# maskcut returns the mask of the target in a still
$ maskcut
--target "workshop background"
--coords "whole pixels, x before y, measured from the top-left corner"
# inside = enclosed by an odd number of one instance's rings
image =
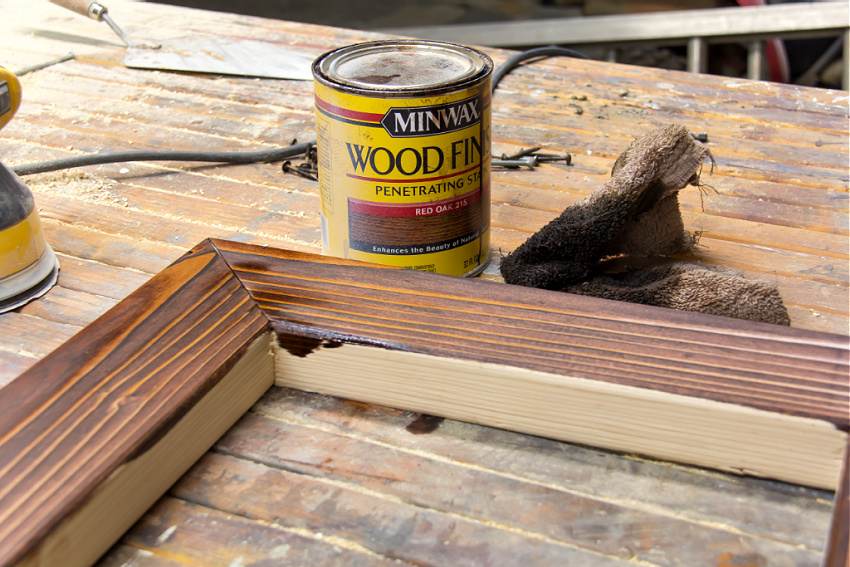
[[[794,1],[756,0],[580,0],[317,0],[304,1],[282,0],[167,0],[160,3],[309,23],[364,30],[378,30],[411,26],[437,26],[442,25],[619,15],[655,12],[706,9],[765,4],[786,4]],[[818,70],[806,85],[827,88],[841,88],[842,54],[840,49],[830,57],[828,63],[817,63],[837,38],[820,38],[783,40],[790,76],[789,83],[798,83],[815,64]],[[667,47],[629,47],[618,51],[617,62],[642,66],[678,70],[687,70],[686,46]],[[715,75],[745,77],[747,69],[747,48],[740,43],[710,45],[708,59],[708,72]],[[605,59],[608,52],[599,48],[582,48],[581,52],[593,59]]]

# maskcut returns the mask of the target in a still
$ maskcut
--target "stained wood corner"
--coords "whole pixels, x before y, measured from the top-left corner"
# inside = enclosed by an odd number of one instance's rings
[[[653,455],[652,444],[633,447],[612,413],[640,407],[633,426],[650,437],[664,430],[664,416],[677,414],[683,428],[696,416],[744,416],[758,427],[791,427],[794,446],[810,445],[821,470],[811,483],[835,489],[846,450],[850,402],[847,337],[746,322],[406,270],[395,270],[338,259],[207,239],[0,392],[0,564],[48,564],[61,556],[65,565],[94,562],[273,382],[378,403],[624,451],[646,454],[685,461],[735,471],[736,463],[698,462],[686,445],[724,442],[724,438],[680,436],[677,449]],[[367,357],[371,387],[364,393],[340,368]],[[845,518],[836,516],[828,558],[846,554]],[[739,472],[772,476],[772,472],[739,468]],[[843,515],[848,508],[845,502],[835,507]],[[591,410],[574,401],[604,408]]]

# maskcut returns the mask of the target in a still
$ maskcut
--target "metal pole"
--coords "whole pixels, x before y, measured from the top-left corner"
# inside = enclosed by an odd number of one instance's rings
[[[842,62],[843,65],[841,69],[841,88],[845,90],[845,91],[850,90],[850,72],[850,28],[847,28],[844,32],[844,59]]]
[[[695,73],[702,73],[706,72],[707,66],[707,45],[705,39],[701,37],[693,37],[688,40],[687,51],[688,71]]]
[[[748,44],[747,71],[747,76],[749,79],[760,80],[763,78],[764,43],[760,41],[753,41]]]

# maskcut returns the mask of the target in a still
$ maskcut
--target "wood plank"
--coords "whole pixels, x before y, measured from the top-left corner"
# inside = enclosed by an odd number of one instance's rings
[[[102,567],[183,567],[194,564],[191,562],[185,562],[173,557],[160,554],[156,554],[146,549],[139,548],[124,544],[118,544],[111,549],[97,564]]]
[[[109,298],[64,288],[61,284],[57,284],[42,300],[29,303],[17,309],[17,313],[38,317],[47,321],[53,321],[82,328],[114,306],[119,301]]]
[[[4,337],[2,350],[38,358],[42,358],[65,342],[81,330],[81,326],[46,320],[36,316],[13,312],[9,312],[0,317],[0,336]]]
[[[159,501],[147,515],[123,537],[124,544],[145,552],[158,560],[178,560],[180,564],[229,567],[236,565],[268,564],[376,567],[398,565],[397,561],[348,545],[342,538],[324,537],[324,533],[287,529],[278,523],[253,521],[243,513],[230,513],[168,497]],[[97,563],[101,567],[125,565],[108,556],[104,561]]]
[[[427,421],[421,414],[308,393],[303,391],[277,387],[269,390],[250,411],[255,414],[295,425],[397,449],[401,452],[453,463],[457,466],[488,471],[526,483],[539,484],[587,498],[646,510],[648,514],[669,516],[692,522],[697,531],[705,524],[711,529],[723,529],[781,542],[796,543],[815,550],[824,548],[831,509],[832,493],[752,478],[716,474],[710,471],[624,455],[617,459],[597,449],[451,420],[432,420],[429,428],[416,428]]]
[[[529,86],[539,84],[547,87],[536,92],[538,98],[542,94],[554,95],[559,93],[578,94],[585,93],[603,101],[640,102],[660,101],[665,108],[688,110],[695,115],[717,116],[720,120],[733,119],[744,125],[762,124],[768,127],[787,124],[802,130],[807,128],[792,115],[798,112],[807,114],[800,121],[812,121],[805,126],[821,126],[815,129],[841,132],[841,117],[848,117],[843,91],[838,90],[816,89],[774,82],[748,80],[737,77],[723,77],[622,64],[610,64],[597,61],[565,58],[552,58],[534,65],[525,65],[508,75],[495,92],[510,97],[523,93],[536,94]],[[769,112],[782,119],[777,121],[764,116]],[[571,79],[573,74],[580,75],[580,80]]]
[[[835,501],[828,543],[823,563],[824,567],[850,567],[850,541],[848,541],[848,533],[850,533],[850,444],[849,442],[844,455],[841,480],[835,495]]]
[[[821,237],[826,248],[831,242],[840,247],[839,240],[847,240],[842,236],[800,231],[780,228],[775,231],[782,233],[789,246],[783,246],[783,242],[769,241],[772,231],[768,228],[761,233],[762,226],[755,223],[736,223],[740,235],[749,226],[755,233],[749,238],[723,233],[722,225],[714,231],[712,219],[706,219],[704,223],[697,221],[685,228],[701,232],[699,244],[692,253],[680,256],[728,266],[732,268],[801,277],[806,276],[805,270],[809,270],[808,277],[819,276],[822,281],[846,288],[847,272],[841,252],[832,253],[809,249],[791,244],[793,236],[803,233],[799,240],[802,245],[807,240],[815,245],[817,239]],[[534,232],[556,217],[558,213],[539,212],[526,208],[506,207],[498,204],[493,206],[492,216],[494,228],[507,228],[519,232],[519,240],[524,241],[523,237]],[[513,242],[505,242],[504,253],[510,252]]]
[[[271,212],[258,216],[257,212],[247,207],[218,206],[208,201],[199,204],[198,208],[184,210],[199,218],[195,221],[174,214],[168,210],[169,199],[165,196],[158,205],[149,207],[154,210],[136,209],[129,210],[94,200],[75,199],[38,191],[37,198],[47,220],[60,222],[66,226],[71,223],[99,232],[106,231],[155,250],[173,250],[174,254],[191,247],[192,243],[211,236],[260,244],[284,246],[305,251],[318,251],[319,243],[315,239],[319,236],[318,227],[308,225],[303,221],[290,222],[288,215]],[[225,209],[230,217],[237,216],[242,217],[231,224],[227,218],[218,218],[196,213],[204,207],[211,209]],[[121,246],[122,241],[110,239],[107,246]],[[148,195],[147,199],[152,203],[156,201],[156,195]],[[301,236],[314,239],[310,242],[300,241]],[[98,241],[96,234],[92,240]]]
[[[292,253],[215,241],[225,258],[271,319],[279,338],[278,361],[279,384],[564,439],[679,460],[687,452],[686,462],[834,488],[845,434],[848,425],[847,340],[843,337],[548,292],[413,272],[375,270],[329,262],[319,267]],[[753,454],[751,446],[739,453],[729,445],[742,438],[741,430],[757,432],[763,454]],[[784,452],[808,451],[805,467],[785,467]],[[665,426],[653,427],[651,416],[667,405]],[[516,380],[521,375],[527,399],[517,408]],[[402,391],[396,377],[413,373],[410,393]],[[769,443],[764,438],[778,427],[790,429]],[[608,409],[593,417],[594,397]],[[615,399],[629,400],[618,411],[610,408]],[[347,379],[354,368],[363,373],[358,382]],[[628,421],[629,441],[618,436]],[[701,438],[699,450],[693,448],[692,434]],[[344,348],[313,350],[324,344],[336,346]],[[532,406],[535,419],[526,418]],[[559,387],[570,395],[558,396]],[[687,424],[701,424],[692,431]]]
[[[12,349],[6,350],[8,347],[4,346],[2,352],[3,363],[0,367],[0,388],[5,386],[18,376],[38,362],[41,358],[31,355],[13,351]]]
[[[818,411],[806,410],[793,393],[781,403],[781,412],[810,417],[827,417],[841,428],[849,422],[842,409],[847,389],[839,373],[847,362],[847,346],[841,336],[799,331],[729,319],[624,304],[554,292],[405,271],[370,270],[369,266],[344,266],[328,258],[318,267],[308,260],[313,256],[214,240],[225,258],[264,309],[283,326],[294,316],[293,324],[319,325],[327,319],[338,318],[336,333],[356,333],[361,344],[394,344],[404,341],[406,350],[429,354],[449,343],[453,334],[470,338],[481,335],[464,345],[464,352],[446,355],[452,358],[468,358],[484,362],[507,361],[512,355],[508,352],[523,336],[550,344],[545,354],[526,366],[548,372],[557,367],[555,345],[562,340],[565,347],[604,349],[605,333],[616,330],[619,346],[610,350],[667,361],[673,369],[679,359],[692,365],[681,369],[683,377],[705,364],[701,386],[685,386],[686,382],[664,386],[652,379],[633,378],[632,384],[654,384],[671,392],[712,395],[703,389],[732,383],[716,377],[725,372],[757,374],[761,368],[774,379],[752,376],[745,382],[766,390],[750,396],[743,387],[735,402],[777,411],[776,401],[765,402],[762,398],[772,388],[770,384],[777,379],[793,388],[821,392],[825,397],[817,402]],[[570,314],[580,319],[574,325],[562,318]],[[556,339],[548,333],[563,333],[571,339]],[[777,400],[785,397],[778,391],[768,394]],[[650,326],[662,326],[664,330],[650,332]],[[548,303],[546,310],[536,306],[540,301]],[[345,314],[344,319],[335,314],[334,308]],[[687,345],[688,353],[675,354]],[[304,294],[305,300],[288,294]],[[652,372],[668,372],[660,366]],[[731,401],[719,395],[717,401]],[[737,337],[724,339],[729,332]],[[313,307],[321,299],[322,307]]]
[[[130,268],[120,268],[88,259],[81,258],[59,253],[57,257],[61,268],[58,283],[68,290],[80,291],[113,299],[120,300],[124,298],[148,280],[153,274]]]
[[[832,514],[832,520],[829,531],[829,537],[823,563],[824,567],[850,567],[850,541],[848,541],[848,532],[850,532],[850,441],[844,452],[844,464],[842,465],[841,476],[835,495],[835,504]]]
[[[788,306],[789,316],[796,326],[807,329],[825,332],[833,332],[843,330],[850,331],[850,327],[843,314],[831,313],[804,306],[799,307],[795,305]]]
[[[44,561],[48,564],[88,564],[96,558],[257,399],[272,379],[265,319],[212,249],[201,246],[139,289],[93,324],[0,391],[0,406],[5,408],[0,420],[0,527],[0,563]],[[134,500],[119,497],[133,494]]]
[[[815,167],[825,174],[822,179],[812,180],[813,184],[839,187],[840,179],[846,179],[846,172],[842,176],[840,146],[833,149],[832,144],[838,142],[840,133],[825,132],[805,146],[798,140],[781,140],[782,134],[768,140],[743,139],[737,133],[741,129],[740,121],[730,122],[724,132],[721,116],[705,116],[691,117],[672,110],[667,112],[652,107],[652,120],[642,120],[627,127],[608,117],[617,112],[627,115],[639,115],[648,113],[645,109],[614,102],[604,102],[598,106],[582,101],[582,107],[569,105],[577,103],[563,102],[562,116],[557,116],[557,108],[547,122],[541,122],[533,110],[511,105],[500,108],[497,94],[494,98],[494,134],[496,140],[511,139],[529,139],[529,135],[537,135],[549,145],[563,144],[577,156],[582,156],[589,149],[597,155],[611,157],[617,144],[637,138],[646,131],[671,123],[682,123],[693,132],[707,132],[716,162],[717,172],[748,166],[748,177],[759,178],[769,176],[776,180],[815,179],[814,175],[796,179],[793,175],[804,175]],[[595,111],[596,117],[584,118],[585,113]],[[582,108],[581,117],[574,116],[578,108]],[[758,163],[762,171],[754,169],[752,163]],[[604,131],[606,135],[600,136],[599,131]],[[650,106],[658,106],[653,101]]]
[[[132,269],[152,274],[160,271],[186,252],[183,248],[168,244],[121,234],[109,233],[96,228],[64,223],[51,217],[50,211],[44,209],[40,214],[47,242],[55,252],[99,262],[109,266]]]
[[[615,151],[612,143],[598,133],[611,129],[606,120],[599,120],[595,123],[581,125],[578,130],[585,133],[584,137],[574,135],[576,128],[567,123],[524,122],[514,117],[506,118],[494,116],[494,144],[507,143],[528,147],[534,146],[561,147],[577,156],[600,156],[613,162],[622,150]],[[751,155],[739,155],[723,152],[723,146],[709,145],[716,155],[715,173],[772,183],[787,185],[810,186],[840,191],[846,188],[847,173],[838,166],[826,167],[809,166],[803,162],[786,164],[780,161],[771,161],[767,155],[759,153],[754,141]],[[668,120],[645,124],[640,129],[636,128],[636,136],[622,139],[628,142],[657,127],[673,123],[681,123],[693,131],[700,131],[683,118],[675,115]]]
[[[229,511],[242,507],[246,516],[321,529],[322,533],[369,544],[371,548],[383,554],[393,551],[398,558],[414,564],[477,563],[488,564],[505,563],[558,564],[619,564],[622,560],[656,565],[674,565],[678,556],[700,565],[711,564],[719,555],[742,556],[755,553],[770,561],[785,557],[792,564],[816,565],[820,552],[745,534],[726,526],[686,520],[675,514],[655,510],[650,513],[625,501],[593,498],[546,483],[533,482],[441,456],[402,448],[249,414],[215,446],[217,450],[245,461],[216,464],[224,459],[215,458],[174,489],[176,495]],[[502,546],[512,543],[519,553],[529,549],[552,553],[563,547],[560,557],[510,555]],[[228,490],[220,490],[193,475],[231,480]],[[512,532],[538,538],[544,543],[535,550],[528,541],[509,537]],[[486,537],[469,530],[477,524],[503,533]],[[277,496],[262,493],[262,488],[268,481],[283,488]],[[374,501],[370,512],[365,496]],[[321,524],[314,514],[323,515]],[[478,556],[485,548],[490,554]]]
[[[390,561],[397,561],[406,565],[487,564],[552,564],[626,566],[624,550],[613,556],[569,544],[528,529],[527,525],[512,530],[501,524],[503,518],[474,516],[431,506],[434,500],[409,496],[417,484],[424,491],[442,482],[439,492],[456,490],[463,473],[447,466],[430,482],[419,482],[414,478],[401,479],[394,475],[395,481],[410,485],[406,490],[385,490],[377,477],[372,483],[349,482],[352,475],[373,475],[362,466],[371,461],[381,461],[387,470],[419,464],[416,459],[406,462],[402,459],[383,460],[384,455],[367,444],[357,445],[365,451],[351,469],[342,475],[338,469],[347,464],[345,456],[338,468],[332,461],[321,466],[330,473],[311,474],[309,465],[301,460],[301,455],[292,454],[294,465],[286,458],[272,465],[256,461],[256,445],[247,441],[249,436],[257,435],[256,441],[268,442],[268,430],[256,428],[250,413],[233,429],[241,431],[241,435],[228,434],[219,444],[220,450],[240,453],[234,457],[215,453],[208,454],[170,491],[170,495],[195,504],[237,515],[260,524],[297,532],[326,541],[340,541],[355,549],[362,549]],[[338,440],[332,435],[319,432],[309,439],[301,436],[298,428],[280,424],[280,435],[308,441],[316,450]],[[478,490],[493,489],[500,501],[505,487],[481,477]],[[532,510],[511,509],[514,516],[521,517],[540,509],[534,502]],[[291,447],[275,446],[290,454]],[[426,473],[437,472],[429,466]]]
[[[559,377],[553,381],[548,373],[505,371],[481,363],[435,360],[428,356],[378,350],[373,347],[346,346],[334,353],[320,351],[305,362],[281,351],[278,355],[279,384],[373,403],[377,403],[619,451],[624,451],[731,472],[770,478],[806,485],[833,489],[837,485],[841,450],[847,434],[822,421],[791,418],[720,403],[609,384],[601,380],[571,379]],[[406,392],[396,384],[399,374],[417,377],[416,391]],[[516,383],[523,383],[522,397],[517,394]],[[788,461],[788,454],[798,455],[801,461]],[[349,378],[351,372],[359,377],[355,384]]]
[[[704,172],[700,180],[712,187],[701,194],[696,188],[689,187],[679,192],[680,207],[683,212],[702,215],[707,222],[713,218],[743,220],[747,223],[760,222],[769,229],[773,226],[812,230],[815,235],[827,233],[846,235],[848,221],[839,215],[846,210],[847,193],[804,186],[785,186],[778,192],[775,184],[733,178],[716,171],[710,174]],[[567,168],[552,165],[542,166],[533,172],[526,171],[494,172],[494,182],[498,181],[493,196],[493,204],[514,206],[534,211],[544,211],[554,216],[605,183],[610,177],[608,169],[603,169],[614,162],[597,158],[574,158],[574,165]],[[591,174],[581,168],[587,161],[600,170]],[[768,196],[771,186],[774,194]]]

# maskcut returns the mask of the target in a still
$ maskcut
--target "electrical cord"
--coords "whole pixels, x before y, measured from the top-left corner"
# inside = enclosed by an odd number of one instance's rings
[[[572,49],[556,46],[547,46],[527,50],[513,56],[507,60],[494,72],[492,80],[492,89],[495,90],[503,78],[509,73],[524,63],[530,60],[539,60],[552,57],[563,56],[582,59],[590,59],[585,55]]]
[[[54,171],[77,167],[121,162],[144,161],[171,161],[204,162],[234,164],[261,163],[277,161],[304,154],[315,145],[315,141],[304,143],[295,143],[287,147],[268,150],[244,152],[194,151],[166,150],[137,150],[83,155],[36,163],[16,166],[11,168],[16,174],[21,176]],[[494,91],[505,76],[525,62],[561,56],[588,59],[585,55],[572,49],[556,46],[546,46],[527,50],[511,57],[494,72],[491,86]]]
[[[205,162],[236,164],[257,163],[278,161],[287,158],[304,154],[316,143],[315,142],[295,143],[287,147],[270,150],[243,152],[207,151],[153,150],[136,150],[84,155],[18,166],[10,168],[18,175],[27,175],[60,170],[69,168],[120,162],[143,161],[172,161]]]

